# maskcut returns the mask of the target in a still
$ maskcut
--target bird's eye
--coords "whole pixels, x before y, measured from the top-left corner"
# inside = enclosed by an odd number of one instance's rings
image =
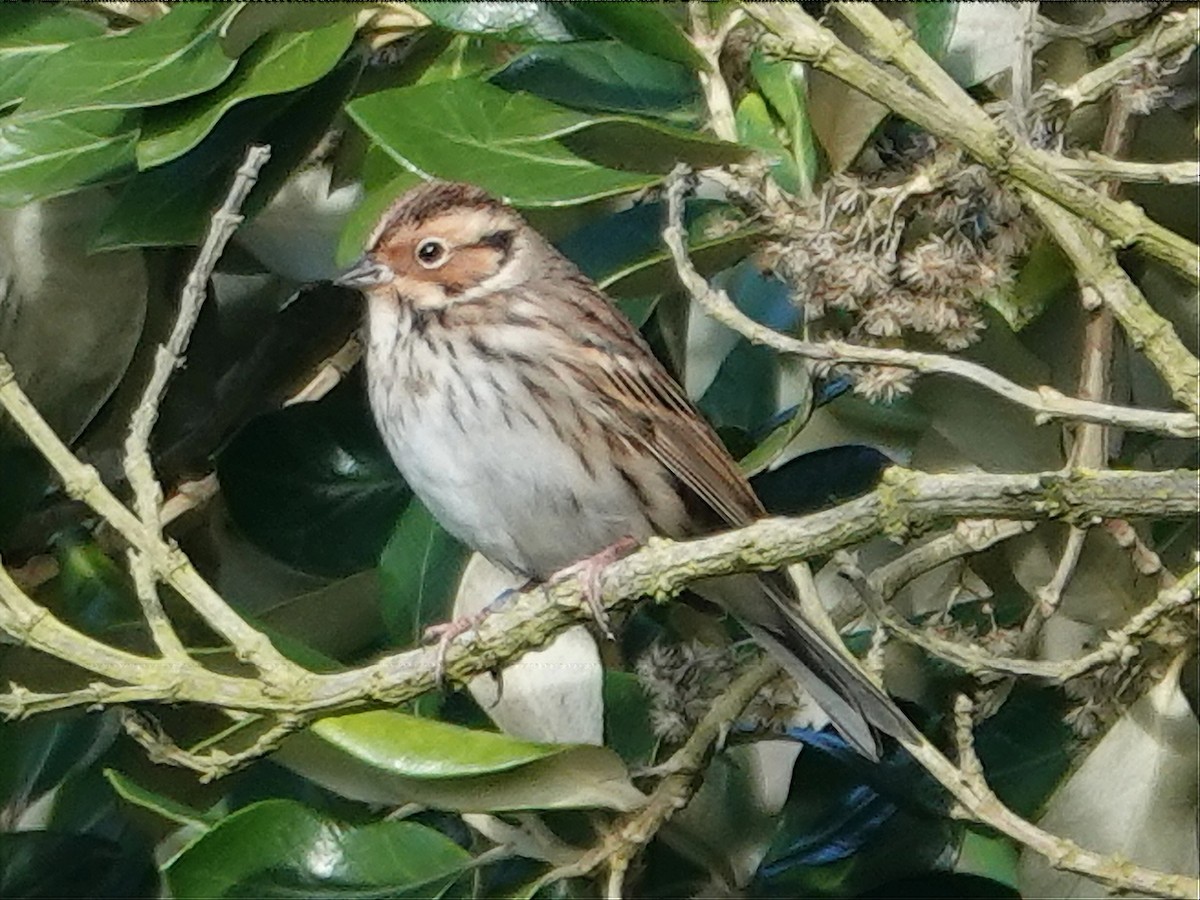
[[[435,268],[443,264],[448,256],[447,247],[442,240],[435,238],[426,238],[419,243],[416,249],[416,258],[421,265],[427,268]]]

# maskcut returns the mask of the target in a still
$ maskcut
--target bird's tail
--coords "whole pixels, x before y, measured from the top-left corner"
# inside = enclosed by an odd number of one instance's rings
[[[875,761],[881,754],[880,733],[898,738],[918,736],[916,728],[883,690],[876,685],[844,648],[833,646],[827,637],[803,618],[792,595],[790,583],[782,573],[765,573],[759,576],[739,575],[715,579],[694,586],[698,593],[732,611],[746,629],[812,696],[829,717],[836,730],[862,754]]]

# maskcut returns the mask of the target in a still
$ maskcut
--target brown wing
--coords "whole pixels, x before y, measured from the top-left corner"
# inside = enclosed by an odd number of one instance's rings
[[[603,365],[593,367],[596,387],[610,397],[612,408],[644,411],[644,415],[631,415],[627,438],[639,444],[727,525],[736,528],[763,516],[766,511],[721,441],[627,321],[613,313],[615,321],[603,322],[611,337]],[[699,593],[735,614],[745,626],[816,699],[846,739],[868,758],[877,759],[881,749],[875,729],[898,736],[915,734],[911,725],[890,699],[855,664],[800,615],[792,581],[780,572],[717,578],[694,586]]]

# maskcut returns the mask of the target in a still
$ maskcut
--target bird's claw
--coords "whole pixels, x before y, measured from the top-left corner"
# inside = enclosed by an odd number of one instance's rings
[[[422,639],[424,643],[437,642],[434,673],[436,687],[440,690],[445,687],[445,664],[447,652],[451,642],[460,635],[474,628],[482,618],[482,613],[428,626],[423,633]]]
[[[626,536],[595,554],[570,565],[554,573],[546,583],[553,584],[574,577],[579,579],[583,592],[583,597],[594,620],[605,637],[615,642],[615,636],[612,630],[608,613],[603,604],[601,593],[601,577],[608,565],[624,557],[639,545],[634,538]]]

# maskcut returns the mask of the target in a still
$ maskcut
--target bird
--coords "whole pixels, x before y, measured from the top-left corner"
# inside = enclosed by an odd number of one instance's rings
[[[365,253],[335,281],[365,295],[366,384],[371,410],[388,452],[410,488],[447,532],[495,564],[533,582],[547,582],[568,571],[592,576],[610,560],[654,536],[680,540],[744,526],[767,513],[728,451],[633,325],[592,281],[523,219],[511,205],[470,184],[430,179],[393,200],[365,241]],[[912,736],[915,727],[841,645],[837,646],[801,615],[793,583],[782,571],[725,576],[693,584],[694,592],[725,609],[809,692],[847,742],[869,759],[880,758],[881,735]]]

